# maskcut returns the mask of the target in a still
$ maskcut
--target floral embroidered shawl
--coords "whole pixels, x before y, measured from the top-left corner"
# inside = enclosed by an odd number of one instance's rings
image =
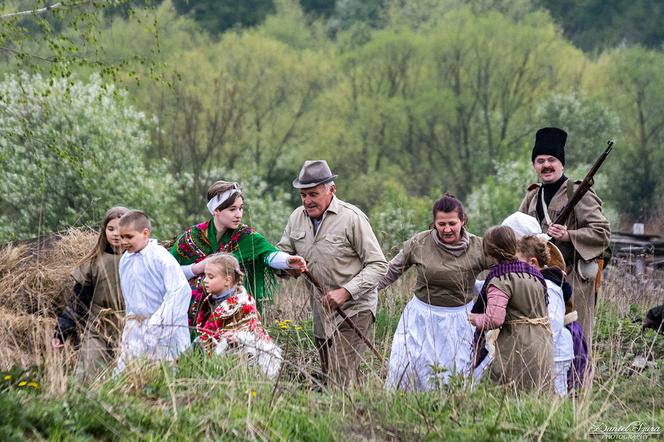
[[[225,336],[232,335],[239,332],[250,332],[259,340],[272,341],[262,325],[254,298],[242,288],[220,302],[214,304],[213,295],[208,295],[203,301],[195,322],[197,332],[199,333],[201,342],[208,353],[214,352],[216,344]]]
[[[238,260],[244,274],[244,285],[257,297],[259,310],[264,299],[271,299],[273,290],[276,283],[274,275],[266,260],[268,255],[279,250],[272,245],[259,233],[252,228],[243,224],[233,231],[226,231],[218,244],[216,238],[217,234],[213,221],[209,221],[189,227],[185,231],[176,241],[169,251],[181,265],[193,264],[201,261],[211,254],[219,252],[232,253]],[[194,326],[200,305],[206,294],[203,284],[204,273],[189,281],[192,288],[192,298],[189,313],[189,320],[190,326]]]

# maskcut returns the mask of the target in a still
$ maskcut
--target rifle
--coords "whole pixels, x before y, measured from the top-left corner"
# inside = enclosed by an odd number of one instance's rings
[[[563,225],[572,213],[575,206],[590,189],[594,182],[594,176],[608,156],[612,149],[614,142],[613,140],[609,140],[605,150],[596,160],[592,167],[576,190],[571,198],[560,213],[553,222],[553,224],[558,224]]]
[[[370,349],[379,360],[384,361],[381,355],[365,335],[340,307],[336,307],[336,311],[342,318],[355,332],[363,341]],[[326,293],[322,286],[314,276],[308,271],[304,271],[303,274],[312,285],[323,295]]]

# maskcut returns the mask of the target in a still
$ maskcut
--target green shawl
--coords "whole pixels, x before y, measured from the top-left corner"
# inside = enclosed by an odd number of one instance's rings
[[[209,255],[218,252],[232,253],[238,260],[242,270],[245,275],[243,283],[247,290],[256,298],[260,310],[263,299],[272,299],[273,291],[276,284],[275,277],[267,261],[268,254],[279,251],[272,245],[259,233],[252,228],[242,224],[232,231],[225,231],[218,244],[215,223],[211,220],[194,226],[188,227],[171,248],[170,252],[182,266],[199,262]],[[189,313],[195,315],[205,294],[203,283],[204,273],[189,281],[192,288],[192,305]]]

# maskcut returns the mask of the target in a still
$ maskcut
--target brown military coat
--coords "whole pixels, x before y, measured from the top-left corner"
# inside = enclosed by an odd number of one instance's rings
[[[585,261],[590,261],[602,254],[608,245],[610,233],[609,223],[602,213],[602,201],[591,189],[575,207],[573,212],[565,223],[569,233],[571,242],[557,242],[556,244],[562,252],[568,267],[572,265],[574,252]],[[548,206],[548,212],[552,222],[561,213],[568,201],[567,188],[570,182],[568,178],[553,197]],[[533,184],[528,189],[527,193],[520,206],[519,211],[537,218],[537,200],[541,184]],[[537,219],[541,222],[543,233],[549,228],[545,219],[541,220]]]
[[[572,285],[574,293],[573,297],[579,316],[579,321],[590,342],[591,336],[592,321],[594,317],[595,303],[594,282],[597,269],[595,260],[608,247],[610,234],[609,223],[602,213],[602,200],[590,189],[576,206],[565,224],[570,237],[570,242],[555,242],[565,258],[567,269],[568,280]],[[539,195],[540,184],[534,184],[529,187],[525,197],[521,203],[519,211],[539,219],[543,231],[546,232],[549,226],[546,220],[537,218],[537,199]],[[573,182],[568,179],[562,185],[555,194],[548,205],[548,213],[552,223],[564,208],[568,201],[568,186]],[[580,182],[575,182],[575,189]]]
[[[118,267],[121,256],[106,252],[84,263],[72,271],[71,275],[74,280],[83,286],[93,286],[93,295],[87,319],[81,338],[81,345],[79,349],[79,362],[76,368],[77,375],[86,378],[92,378],[100,371],[108,367],[115,359],[123,324],[124,310],[124,302],[120,288]],[[76,318],[79,322],[84,318]]]
[[[118,267],[121,256],[106,252],[84,263],[72,271],[71,275],[74,280],[83,286],[93,286],[93,294],[83,339],[89,336],[100,338],[110,345],[116,345],[122,329],[122,318],[124,314],[124,301],[121,293],[119,280]]]

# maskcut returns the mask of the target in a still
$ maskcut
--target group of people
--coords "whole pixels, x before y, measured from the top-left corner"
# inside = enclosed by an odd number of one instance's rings
[[[387,387],[424,390],[448,381],[451,374],[480,378],[486,371],[494,381],[521,389],[552,388],[563,396],[569,386],[577,389],[588,371],[588,355],[601,255],[608,244],[609,226],[601,211],[601,201],[591,190],[582,199],[563,226],[552,222],[572,195],[575,185],[563,175],[566,132],[555,127],[538,130],[532,154],[533,166],[541,182],[529,188],[517,215],[479,237],[467,231],[468,218],[461,201],[447,192],[432,207],[432,228],[414,235],[388,264],[366,215],[359,208],[336,197],[335,175],[324,160],[305,161],[292,186],[299,191],[302,205],[292,212],[276,247],[242,221],[244,197],[238,184],[218,180],[208,191],[209,220],[184,230],[169,251],[150,239],[150,221],[143,212],[116,207],[107,212],[96,248],[72,274],[75,284],[73,298],[58,319],[53,345],[60,348],[68,337],[81,335],[79,372],[84,376],[116,361],[116,373],[136,359],[174,360],[192,344],[213,355],[239,349],[250,353],[269,377],[277,374],[282,355],[262,324],[260,310],[277,285],[275,276],[288,279],[304,274],[310,280],[314,333],[324,378],[344,385],[361,380],[360,366],[376,315],[378,292],[390,286],[410,267],[417,269],[413,297],[402,312],[393,340],[386,382]],[[119,358],[114,339],[123,323]],[[572,292],[579,320],[572,305]]]

